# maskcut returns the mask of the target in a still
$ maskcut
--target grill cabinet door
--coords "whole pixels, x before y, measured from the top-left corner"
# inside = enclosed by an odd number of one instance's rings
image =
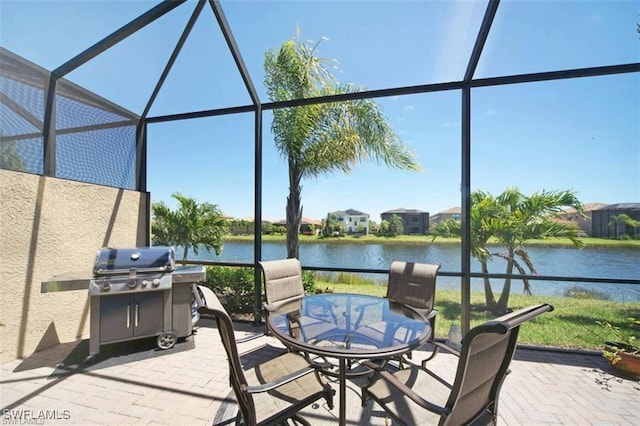
[[[152,291],[143,293],[101,296],[100,329],[100,343],[131,339],[135,337],[151,336],[164,332],[164,291]]]
[[[132,337],[134,331],[132,319],[133,301],[133,295],[129,294],[123,294],[121,295],[111,295],[101,297],[100,304],[100,342],[107,342],[126,339]]]
[[[164,320],[164,291],[154,291],[150,292],[140,293],[135,294],[133,309],[132,313],[133,317],[132,321],[134,328],[133,332],[135,336],[150,335],[163,332]]]

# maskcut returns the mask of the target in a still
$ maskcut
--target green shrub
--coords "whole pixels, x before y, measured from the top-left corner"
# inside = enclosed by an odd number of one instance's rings
[[[248,267],[210,266],[206,268],[206,280],[204,285],[211,289],[221,300],[228,312],[232,314],[243,313],[252,313],[254,308],[255,301],[254,280],[254,268]],[[303,287],[306,294],[314,294],[316,291],[316,274],[312,271],[303,271]],[[264,287],[262,287],[262,298],[264,301]]]
[[[302,276],[303,286],[305,294],[314,294],[316,291],[316,283],[315,285],[316,277],[316,273],[312,271],[303,271],[303,278]]]
[[[218,295],[227,310],[231,313],[249,313],[253,312],[255,302],[254,285],[254,268],[250,267],[210,266],[206,268],[206,280],[205,285]]]

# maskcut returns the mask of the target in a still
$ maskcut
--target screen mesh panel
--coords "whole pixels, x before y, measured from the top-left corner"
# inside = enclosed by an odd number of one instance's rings
[[[9,107],[6,103],[0,103],[0,114],[2,126],[0,129],[0,135],[4,138],[12,136],[23,136],[27,134],[42,134],[42,130],[27,120],[25,117]]]
[[[136,183],[135,175],[136,165],[135,126],[130,125],[122,127],[67,134],[58,134],[56,148],[56,176],[69,179],[128,189],[136,189]]]
[[[69,129],[89,126],[104,125],[112,123],[135,120],[136,116],[99,97],[65,80],[61,80],[57,82],[56,91],[56,130]]]
[[[48,72],[34,65],[30,65],[25,61],[4,49],[0,49],[0,168],[38,174],[43,174],[43,142],[42,131],[44,111],[44,89],[48,80]]]
[[[24,172],[38,174],[43,174],[43,137],[28,139],[23,139],[12,141],[4,141],[0,142],[0,168],[4,169]]]
[[[41,80],[39,87],[34,86],[17,81],[4,75],[0,75],[0,94],[2,101],[0,104],[0,136],[4,137],[38,133],[42,133],[42,123],[44,112],[44,95],[43,88],[44,80]]]
[[[65,79],[56,81],[55,100],[55,176],[85,182],[136,190],[136,128],[139,117],[123,108]],[[0,47],[0,168],[39,174],[44,174],[44,149],[43,122],[45,111],[45,101],[50,72]]]
[[[61,80],[56,87],[56,176],[86,182],[131,189],[136,189],[135,169],[136,159],[136,116],[112,103],[89,92],[70,82]]]

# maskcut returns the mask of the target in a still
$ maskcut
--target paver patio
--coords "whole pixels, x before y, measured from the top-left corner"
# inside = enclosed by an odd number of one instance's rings
[[[226,357],[213,321],[202,319],[196,325],[197,334],[191,337],[195,347],[181,351],[170,350],[159,356],[103,367],[99,364],[90,369],[63,369],[58,366],[78,344],[67,343],[36,353],[25,359],[0,364],[0,400],[3,424],[25,424],[168,425],[196,425],[231,424],[230,418],[235,406],[230,396]],[[519,347],[501,393],[498,424],[511,425],[640,425],[640,382],[618,376],[599,354],[545,351]],[[350,382],[348,386],[348,425],[386,425],[392,424],[376,404],[361,409],[358,383]],[[261,336],[238,345],[245,365],[255,363],[281,350],[282,346],[273,337]],[[337,407],[330,411],[320,403],[305,409],[304,416],[314,425],[337,424]],[[450,354],[440,353],[429,364],[433,370],[449,379],[454,376],[457,359]],[[260,333],[262,329],[238,323],[238,329],[252,329],[237,333],[238,339],[250,333]],[[416,351],[413,359],[420,359],[422,352]]]

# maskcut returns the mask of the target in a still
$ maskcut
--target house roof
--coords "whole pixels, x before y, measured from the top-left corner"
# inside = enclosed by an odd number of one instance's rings
[[[368,215],[368,213],[366,213],[353,209],[349,209],[345,210],[332,212],[332,214],[337,215],[341,214],[352,215]]]
[[[398,208],[392,210],[386,211],[380,214],[403,214],[412,213],[416,214],[427,213],[429,213],[421,210],[415,209]]]
[[[609,204],[599,210],[640,210],[640,203],[636,202],[631,202],[633,203],[625,203]]]
[[[441,214],[460,214],[461,212],[461,207],[457,206],[455,206],[445,210],[438,213]]]
[[[607,204],[598,202],[594,202],[590,203],[586,203],[583,205],[584,209],[584,212],[590,212],[596,210],[598,210],[606,206],[607,206]],[[569,207],[565,209],[564,210],[565,213],[576,213],[576,209],[572,207]]]

